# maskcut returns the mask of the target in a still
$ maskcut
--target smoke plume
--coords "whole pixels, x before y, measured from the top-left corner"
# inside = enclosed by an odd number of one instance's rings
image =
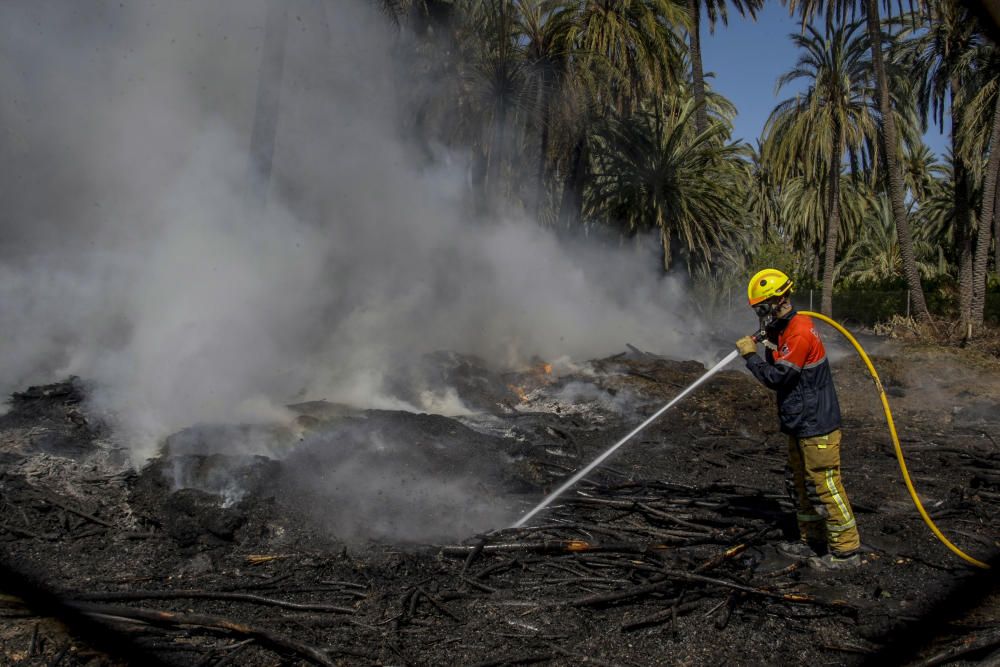
[[[682,308],[681,286],[657,276],[654,262],[634,251],[563,242],[533,221],[516,216],[485,220],[469,216],[465,155],[454,152],[429,162],[400,131],[402,81],[392,55],[395,33],[368,4],[346,0],[289,2],[276,138],[266,205],[248,194],[250,146],[267,14],[266,0],[207,0],[188,2],[83,0],[58,3],[10,0],[0,4],[0,195],[5,207],[0,223],[0,311],[5,333],[0,355],[0,380],[5,391],[75,373],[95,384],[97,404],[115,417],[140,461],[163,436],[193,423],[280,420],[289,401],[324,398],[369,407],[396,405],[381,381],[401,361],[440,349],[477,354],[497,364],[514,364],[531,356],[584,358],[619,351],[626,341],[660,353],[678,352],[693,323],[687,317],[680,334],[673,314]]]

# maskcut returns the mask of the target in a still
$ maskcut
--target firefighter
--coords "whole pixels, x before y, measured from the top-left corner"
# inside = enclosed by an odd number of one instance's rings
[[[793,282],[783,272],[770,268],[757,272],[748,285],[749,304],[759,316],[766,335],[765,358],[758,356],[756,342],[749,336],[737,341],[736,346],[753,376],[776,394],[781,431],[788,435],[788,463],[786,484],[796,504],[800,540],[777,545],[779,551],[792,558],[806,561],[814,568],[826,570],[848,569],[860,565],[860,540],[855,518],[842,483],[840,466],[841,418],[838,400],[824,346],[810,317],[797,313],[790,300]]]

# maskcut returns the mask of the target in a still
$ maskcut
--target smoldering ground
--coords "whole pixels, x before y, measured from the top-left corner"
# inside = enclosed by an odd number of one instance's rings
[[[282,421],[287,402],[321,398],[367,407],[400,407],[400,400],[385,391],[385,377],[402,363],[436,349],[472,353],[502,365],[536,356],[586,358],[618,350],[627,341],[656,352],[684,355],[683,343],[698,326],[685,308],[682,286],[657,275],[654,262],[629,251],[561,241],[534,222],[514,214],[486,220],[468,216],[465,153],[449,152],[430,162],[400,130],[402,80],[392,49],[396,34],[368,4],[349,0],[290,2],[273,168],[265,206],[247,195],[250,144],[267,10],[266,0],[210,0],[194,3],[88,0],[54,3],[14,0],[0,5],[0,163],[4,164],[0,302],[6,337],[0,355],[0,381],[3,391],[76,373],[94,385],[94,407],[109,415],[138,462],[152,454],[163,436],[195,423]]]

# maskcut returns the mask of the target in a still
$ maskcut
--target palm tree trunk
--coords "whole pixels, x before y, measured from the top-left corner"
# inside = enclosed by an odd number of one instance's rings
[[[505,157],[505,149],[507,141],[507,107],[506,100],[500,99],[497,104],[491,143],[488,154],[488,160],[486,176],[487,201],[490,208],[495,211],[504,196],[503,187],[503,169]]]
[[[672,247],[669,230],[664,226],[660,225],[660,233],[663,253],[662,256],[663,273],[667,273],[671,270],[672,251]]]
[[[695,113],[695,123],[696,133],[700,134],[706,130],[708,125],[705,98],[703,65],[700,44],[700,18],[701,0],[687,0],[687,5],[691,20],[691,27],[689,33],[689,47],[693,80],[693,95],[696,106]]]
[[[994,202],[993,234],[994,248],[994,272],[1000,276],[1000,178],[998,181]]]
[[[574,143],[571,153],[569,169],[566,174],[561,198],[559,219],[561,227],[565,229],[571,229],[580,220],[582,205],[582,190],[584,163],[584,149],[585,139],[582,133]]]
[[[476,217],[484,217],[488,212],[489,206],[486,183],[489,158],[489,146],[482,146],[473,152],[469,167],[469,188],[468,195]]]
[[[486,180],[488,206],[493,211],[497,210],[505,195],[504,186],[504,175],[508,138],[508,118],[510,101],[505,90],[501,90],[494,101],[494,112],[492,134],[489,147]],[[502,0],[498,3],[499,17],[496,25],[499,53],[497,57],[503,62],[509,62],[510,48],[508,31],[510,27],[508,15],[508,0]]]
[[[535,214],[536,220],[541,221],[542,213],[546,198],[546,189],[549,139],[550,135],[549,128],[551,101],[551,96],[548,90],[548,75],[543,73],[541,81],[540,94],[542,98],[540,106],[540,142],[539,159],[536,180],[536,196]]]
[[[261,65],[259,71],[250,147],[249,192],[259,206],[265,203],[271,175],[278,120],[281,82],[284,66],[285,45],[287,32],[287,3],[283,0],[269,0],[266,13]]]
[[[766,244],[769,240],[769,235],[771,223],[770,222],[770,211],[769,207],[765,205],[762,212],[762,242]]]
[[[836,258],[836,254],[839,232],[839,195],[841,156],[839,152],[841,141],[841,130],[839,125],[835,123],[834,132],[834,152],[831,156],[828,192],[829,197],[828,210],[828,221],[825,246],[823,280],[821,303],[821,312],[829,317],[833,317],[832,308],[832,296]]]
[[[888,188],[904,275],[911,298],[911,311],[919,321],[930,322],[930,315],[927,309],[913,246],[912,234],[904,205],[902,180],[896,152],[898,144],[896,128],[891,106],[888,86],[881,45],[881,32],[877,0],[866,0],[867,26],[875,75],[881,126],[880,137],[888,175]]]
[[[998,174],[1000,167],[1000,94],[995,105],[990,141],[990,155],[983,181],[983,199],[977,229],[976,248],[972,271],[973,296],[972,309],[972,326],[978,328],[982,327],[984,319],[986,280],[986,272],[995,199]]]
[[[955,239],[959,257],[959,291],[960,321],[962,330],[967,332],[972,320],[973,282],[973,251],[969,199],[970,192],[968,171],[957,147],[957,143],[963,135],[960,121],[961,113],[951,113],[951,136],[954,177],[954,185]],[[951,100],[957,99],[958,81],[953,77],[950,86]]]
[[[955,241],[959,256],[958,271],[959,293],[959,310],[961,329],[965,333],[972,320],[973,284],[972,268],[973,264],[973,246],[971,225],[958,222],[958,213],[956,209],[955,234]],[[958,187],[957,178],[954,186]]]

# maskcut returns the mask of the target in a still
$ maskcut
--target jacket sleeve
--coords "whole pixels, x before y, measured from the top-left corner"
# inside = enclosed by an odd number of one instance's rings
[[[808,354],[809,340],[802,335],[792,335],[781,343],[781,347],[773,353],[773,363],[769,363],[756,354],[750,355],[746,358],[747,367],[754,376],[767,387],[773,390],[789,386],[798,381],[799,376]]]

